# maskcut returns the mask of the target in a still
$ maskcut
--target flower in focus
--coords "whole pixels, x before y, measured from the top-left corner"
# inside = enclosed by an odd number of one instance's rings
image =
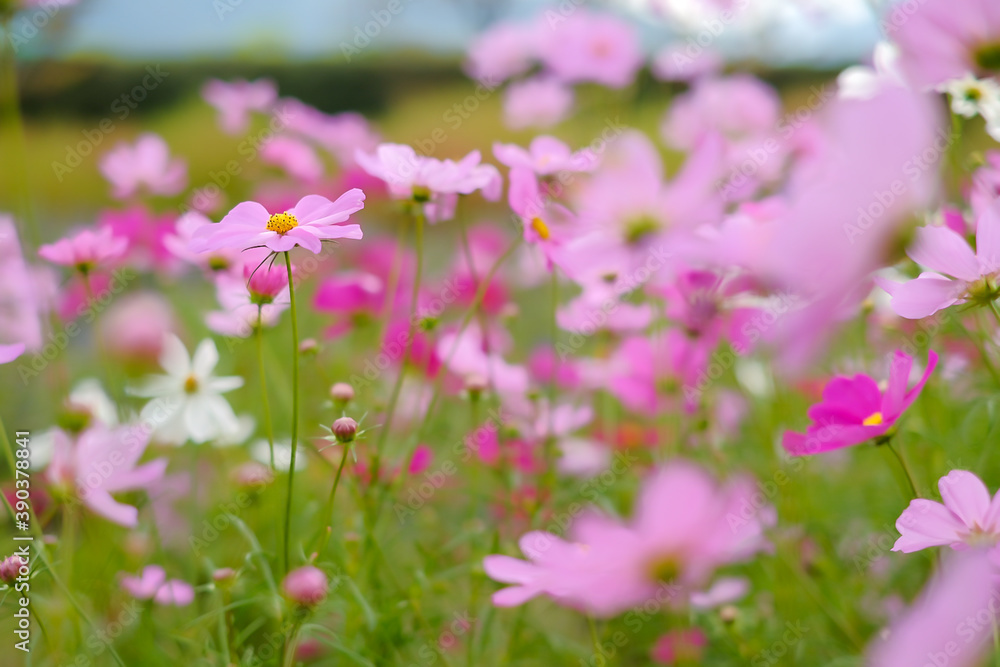
[[[809,408],[808,415],[814,422],[805,433],[785,432],[782,442],[783,447],[793,456],[816,454],[854,445],[885,436],[919,395],[937,364],[938,354],[929,350],[927,366],[922,376],[911,389],[907,390],[914,358],[897,349],[892,358],[888,383],[884,393],[869,375],[859,374],[852,377],[836,376],[823,388],[823,401]]]
[[[939,480],[939,489],[944,504],[925,499],[913,499],[896,522],[896,527],[901,534],[891,550],[909,553],[931,547],[947,545],[954,549],[964,549],[970,547],[995,546],[1000,539],[1000,492],[992,498],[983,482],[973,473],[962,470],[954,470]]]
[[[99,165],[100,171],[112,186],[112,195],[119,199],[126,199],[135,195],[144,187],[152,194],[166,196],[176,195],[184,189],[187,181],[187,170],[183,160],[170,158],[168,144],[156,134],[146,133],[138,138],[134,145],[121,142],[101,157]]]
[[[229,134],[240,134],[246,131],[249,125],[249,116],[251,111],[266,112],[272,108],[277,100],[277,88],[274,82],[268,79],[259,79],[254,81],[238,80],[227,82],[219,80],[209,80],[202,89],[202,97],[219,112],[219,123],[223,130]]]
[[[909,319],[918,319],[929,316],[952,305],[970,302],[987,306],[1000,295],[1000,286],[996,283],[1000,275],[1000,200],[986,200],[973,197],[973,208],[977,215],[976,250],[972,250],[962,235],[945,226],[924,226],[917,230],[915,243],[906,251],[912,260],[933,270],[905,283],[897,283],[887,280],[877,280],[878,284],[892,296],[891,307],[900,316]]]
[[[201,226],[193,232],[189,248],[196,253],[213,252],[228,248],[242,250],[264,246],[274,252],[285,252],[299,245],[314,253],[321,252],[323,241],[339,239],[361,239],[363,234],[359,224],[344,225],[351,215],[364,207],[365,194],[355,187],[332,202],[319,195],[306,195],[295,206],[281,213],[270,214],[265,207],[256,202],[248,201],[237,205],[216,225]]]
[[[212,374],[219,360],[217,348],[211,339],[205,339],[199,345],[192,359],[180,338],[173,334],[167,334],[164,339],[163,350],[160,356],[160,364],[166,374],[147,377],[145,382],[131,390],[131,394],[153,399],[142,410],[141,417],[144,422],[155,425],[153,435],[158,441],[179,446],[189,439],[197,443],[223,438],[241,430],[239,421],[228,403],[221,394],[243,386],[243,379],[237,376],[217,377]]]
[[[96,424],[80,434],[75,442],[61,429],[54,430],[53,437],[52,459],[46,471],[47,480],[69,498],[77,498],[93,512],[115,523],[128,527],[135,527],[138,522],[138,509],[117,501],[110,494],[147,488],[149,484],[163,476],[168,460],[161,458],[141,465],[137,465],[149,442],[149,433],[143,424],[132,426],[128,425],[110,428],[101,424]]]
[[[116,236],[110,228],[102,227],[96,230],[85,229],[74,236],[61,239],[54,243],[41,246],[38,251],[39,256],[53,263],[74,268],[84,275],[91,273],[95,268],[124,256],[128,248],[128,239]]]

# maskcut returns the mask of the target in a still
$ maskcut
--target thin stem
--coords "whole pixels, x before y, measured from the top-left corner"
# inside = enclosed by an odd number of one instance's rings
[[[284,254],[287,271],[292,329],[292,412],[291,435],[291,449],[285,512],[285,518],[283,540],[283,570],[286,574],[289,570],[290,528],[294,477],[296,462],[298,426],[299,394],[299,337],[298,333],[296,304],[292,268],[289,252],[285,250]]]
[[[348,456],[350,446],[349,443],[342,443],[343,451],[340,463],[337,470],[332,488],[329,497],[324,514],[330,522],[327,527],[317,553],[321,555],[327,545],[332,528],[333,520],[333,512],[335,501],[335,497],[346,461]]]
[[[595,621],[591,614],[587,614],[586,616],[591,639],[595,654],[595,660],[598,656],[603,657],[603,653],[601,649],[601,645]]]
[[[262,306],[258,305],[258,319],[255,334],[257,346],[259,374],[260,378],[262,403],[264,416],[265,428],[267,435],[269,447],[269,457],[271,472],[275,472],[273,427],[267,387],[263,350]]]
[[[914,497],[915,498],[920,498],[914,478],[910,468],[905,458],[900,451],[896,450],[890,438],[890,440],[885,443],[887,448],[893,453],[900,465],[908,482]]]

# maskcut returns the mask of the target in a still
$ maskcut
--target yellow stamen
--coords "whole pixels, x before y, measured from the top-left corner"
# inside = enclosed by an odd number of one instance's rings
[[[283,234],[298,226],[297,218],[293,215],[286,212],[283,213],[271,215],[267,224],[267,229],[278,233]]]
[[[883,423],[883,416],[881,412],[877,411],[872,414],[863,420],[862,423],[863,425],[868,426],[879,425]]]
[[[543,220],[539,217],[535,217],[530,221],[530,226],[535,232],[541,240],[548,240],[551,235],[549,229]]]
[[[193,375],[189,375],[186,379],[184,385],[184,389],[186,393],[191,394],[196,392],[198,388],[198,382],[197,378]]]

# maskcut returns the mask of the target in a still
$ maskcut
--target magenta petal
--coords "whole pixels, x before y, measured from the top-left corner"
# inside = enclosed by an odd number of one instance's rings
[[[905,411],[916,399],[921,393],[923,388],[936,367],[939,357],[935,351],[929,349],[927,366],[920,380],[906,394],[903,399],[903,403],[900,412]]]
[[[975,255],[963,237],[946,227],[926,226],[916,230],[917,239],[914,245],[908,250],[908,254],[914,261],[935,271],[966,281],[976,280],[979,276],[979,263]]]
[[[960,541],[960,533],[965,528],[954,514],[943,505],[933,501],[922,499],[914,499],[896,522],[896,529],[902,534],[891,550],[909,553],[935,546],[949,545]]]
[[[991,502],[991,497],[984,483],[973,473],[962,470],[954,470],[939,480],[939,487],[944,505],[962,521],[965,525],[970,527],[977,524],[984,527]]]
[[[893,354],[887,388],[881,403],[881,411],[884,419],[896,419],[903,410],[903,402],[906,392],[913,361],[912,357],[899,350]]]

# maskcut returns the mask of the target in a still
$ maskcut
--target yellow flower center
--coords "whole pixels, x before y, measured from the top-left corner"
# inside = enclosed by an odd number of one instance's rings
[[[548,240],[551,235],[548,227],[540,217],[535,217],[531,220],[530,225],[531,229],[536,233],[541,240]]]
[[[879,425],[883,423],[883,416],[880,411],[876,411],[863,420],[862,423],[863,425],[868,426]]]
[[[267,229],[275,232],[279,234],[284,234],[298,226],[298,222],[295,216],[289,213],[283,213],[271,215],[267,224]]]
[[[184,391],[189,394],[192,394],[196,392],[198,388],[198,382],[197,378],[193,375],[189,375],[186,379],[184,385]]]

